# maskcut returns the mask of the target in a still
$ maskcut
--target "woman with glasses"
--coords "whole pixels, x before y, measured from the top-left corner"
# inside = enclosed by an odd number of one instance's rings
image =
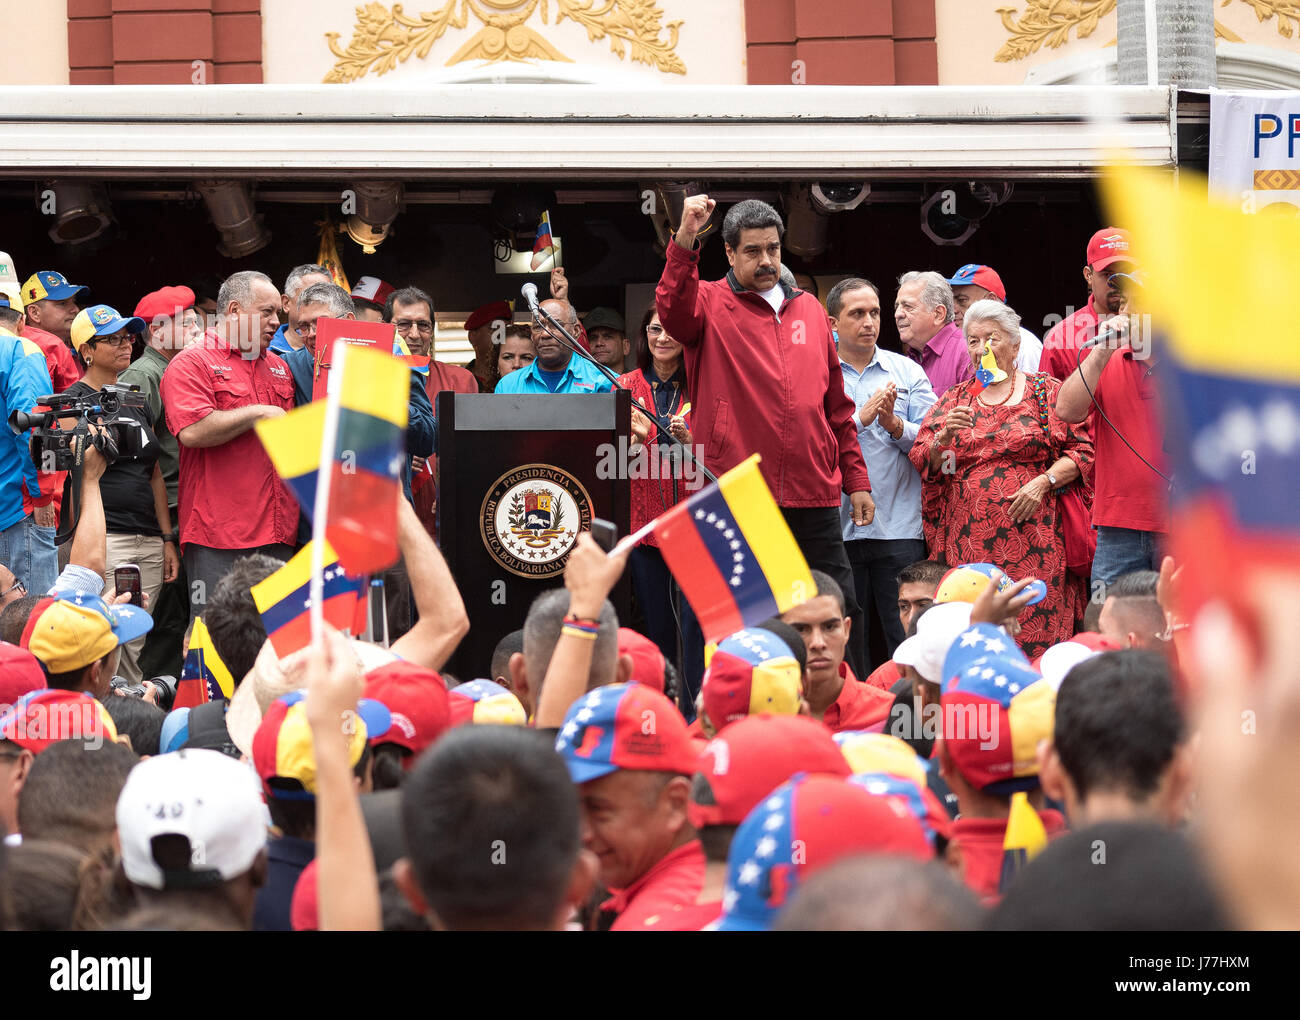
[[[142,590],[152,606],[163,583],[174,580],[179,570],[179,554],[174,540],[165,484],[159,464],[160,447],[153,429],[153,415],[147,406],[122,406],[118,418],[118,458],[107,469],[100,483],[106,522],[106,584],[111,586],[114,568],[130,562],[140,567]],[[64,393],[80,396],[90,395],[118,382],[119,375],[130,365],[133,339],[147,328],[140,317],[125,318],[109,305],[95,305],[81,311],[72,322],[71,339],[86,368],[85,376]],[[117,673],[136,683],[142,678],[138,660],[144,637],[123,645]],[[122,437],[128,429],[138,434],[125,442]]]
[[[618,377],[619,385],[630,390],[635,402],[647,413],[643,416],[634,410],[634,454],[628,465],[631,482],[631,527],[635,531],[701,487],[701,478],[696,469],[681,457],[682,451],[661,436],[645,418],[651,413],[673,437],[690,447],[692,439],[682,345],[665,332],[653,304],[645,313],[637,340],[637,369]],[[680,664],[687,684],[682,698],[688,717],[703,674],[703,638],[696,617],[678,589],[653,536],[649,536],[634,548],[630,557],[633,584],[637,602],[645,619],[645,635],[654,641],[669,662]],[[644,461],[639,450],[645,445]],[[678,655],[679,636],[682,654]]]

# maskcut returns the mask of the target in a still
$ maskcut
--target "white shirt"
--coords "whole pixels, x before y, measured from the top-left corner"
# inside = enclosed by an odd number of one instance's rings
[[[782,302],[784,299],[784,292],[779,283],[770,289],[759,293],[772,307],[774,312],[779,313]]]
[[[1034,373],[1038,372],[1043,349],[1043,343],[1039,338],[1022,326],[1020,330],[1021,338],[1019,350],[1015,363],[1017,368],[1026,373]]]

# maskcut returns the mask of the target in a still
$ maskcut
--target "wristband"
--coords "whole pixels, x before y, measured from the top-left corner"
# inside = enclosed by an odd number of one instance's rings
[[[570,623],[567,623],[562,626],[561,633],[562,636],[566,635],[576,637],[587,640],[595,641],[598,636],[596,632],[582,628]]]
[[[581,628],[588,629],[595,631],[599,630],[600,622],[598,618],[582,618],[571,613],[566,615],[563,621],[564,624],[575,624]]]

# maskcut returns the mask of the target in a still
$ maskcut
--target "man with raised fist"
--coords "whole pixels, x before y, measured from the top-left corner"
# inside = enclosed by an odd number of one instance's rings
[[[875,512],[867,469],[858,443],[853,401],[845,394],[840,363],[826,314],[815,296],[780,280],[782,219],[770,205],[750,198],[731,207],[724,220],[722,234],[730,269],[723,280],[701,282],[695,240],[717,206],[706,194],[688,197],[655,296],[663,328],[685,346],[685,364],[692,409],[691,432],[704,444],[703,463],[718,475],[759,452],[762,473],[808,563],[834,578],[845,593],[852,624],[848,658],[856,674],[865,676],[861,618],[839,520],[841,490],[849,496],[854,524],[869,525]]]

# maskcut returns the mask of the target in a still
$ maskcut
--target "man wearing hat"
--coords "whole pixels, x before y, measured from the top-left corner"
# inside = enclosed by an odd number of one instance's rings
[[[290,911],[294,888],[303,870],[315,858],[317,771],[313,734],[306,713],[305,692],[300,690],[276,698],[263,717],[253,738],[251,758],[262,783],[265,800],[273,823],[281,834],[267,844],[268,870],[266,883],[257,893],[253,922],[254,930],[292,931]],[[370,790],[369,734],[384,734],[393,723],[389,709],[377,702],[363,698],[357,705],[353,728],[346,733],[348,761],[356,775],[359,793]]]
[[[392,285],[374,276],[361,276],[349,295],[354,303],[357,321],[382,322],[387,298],[396,290]]]
[[[1095,233],[1088,243],[1083,275],[1089,289],[1089,297],[1086,305],[1071,314],[1052,328],[1044,339],[1044,350],[1039,369],[1063,381],[1076,369],[1079,351],[1084,344],[1095,337],[1099,321],[1119,313],[1122,294],[1118,287],[1112,285],[1112,277],[1119,273],[1130,273],[1137,267],[1130,252],[1128,232],[1114,227],[1105,227]]]
[[[141,905],[165,910],[188,909],[236,930],[251,929],[256,893],[267,877],[267,831],[255,775],[245,765],[211,749],[184,749],[144,760],[131,770],[116,803],[116,821],[123,871]],[[158,810],[158,804],[168,804],[168,811]]]
[[[953,292],[956,316],[954,321],[959,328],[963,326],[965,311],[969,306],[979,300],[994,299],[1006,305],[1006,290],[997,272],[989,266],[977,264],[963,265],[948,282]],[[1025,373],[1038,372],[1043,348],[1042,341],[1022,324],[1020,328],[1021,342],[1015,365]]]
[[[492,392],[497,380],[496,372],[498,348],[504,341],[506,328],[511,324],[513,309],[511,303],[503,300],[479,307],[466,320],[465,327],[468,339],[475,352],[474,358],[463,367],[474,375],[482,392]]]
[[[71,326],[81,303],[88,297],[89,287],[71,284],[59,273],[46,270],[33,274],[22,286],[22,298],[26,320],[22,335],[36,342],[46,356],[55,392],[61,392],[79,379],[82,373],[80,365],[72,355]]]
[[[582,322],[587,335],[590,352],[595,359],[618,374],[623,373],[630,346],[623,318],[613,309],[605,307],[595,307],[583,318]]]
[[[163,373],[174,356],[199,338],[203,332],[193,290],[187,286],[168,286],[142,296],[133,313],[145,323],[145,345],[140,357],[121,373],[119,383],[139,386],[153,417],[153,429],[160,448],[158,463],[166,489],[170,520],[177,526],[179,522],[179,444],[167,423],[161,385]],[[186,577],[182,566],[175,581],[165,583],[151,609],[155,625],[140,655],[140,666],[146,676],[172,672],[179,661],[184,631],[188,625],[189,601]],[[171,540],[179,552],[178,531],[174,531],[165,538]]]
[[[666,697],[638,683],[607,685],[590,692],[570,706],[554,746],[578,789],[583,816],[583,843],[599,858],[601,883],[613,894],[601,910],[615,915],[610,931],[679,930],[677,908],[695,905],[704,883],[705,856],[688,817],[689,794],[698,759],[684,720]]]
[[[146,634],[152,628],[152,620],[145,610],[126,604],[109,605],[99,596],[79,593],[43,597],[33,609],[20,640],[21,647],[28,650],[44,667],[49,687],[72,691],[86,691],[98,699],[110,694],[110,682],[116,671],[119,646]]]
[[[0,444],[0,561],[32,592],[46,591],[54,583],[58,568],[53,539],[53,526],[57,521],[56,513],[48,506],[54,491],[42,493],[41,478],[30,456],[29,433],[15,434],[5,427]],[[15,411],[31,412],[41,397],[52,392],[46,358],[33,340],[13,335],[8,328],[0,330],[0,410],[6,424]],[[55,514],[54,520],[42,520],[32,509],[39,502],[47,505],[40,508],[44,514]],[[0,311],[11,312],[8,297],[0,297]],[[0,318],[0,327],[7,320]]]

